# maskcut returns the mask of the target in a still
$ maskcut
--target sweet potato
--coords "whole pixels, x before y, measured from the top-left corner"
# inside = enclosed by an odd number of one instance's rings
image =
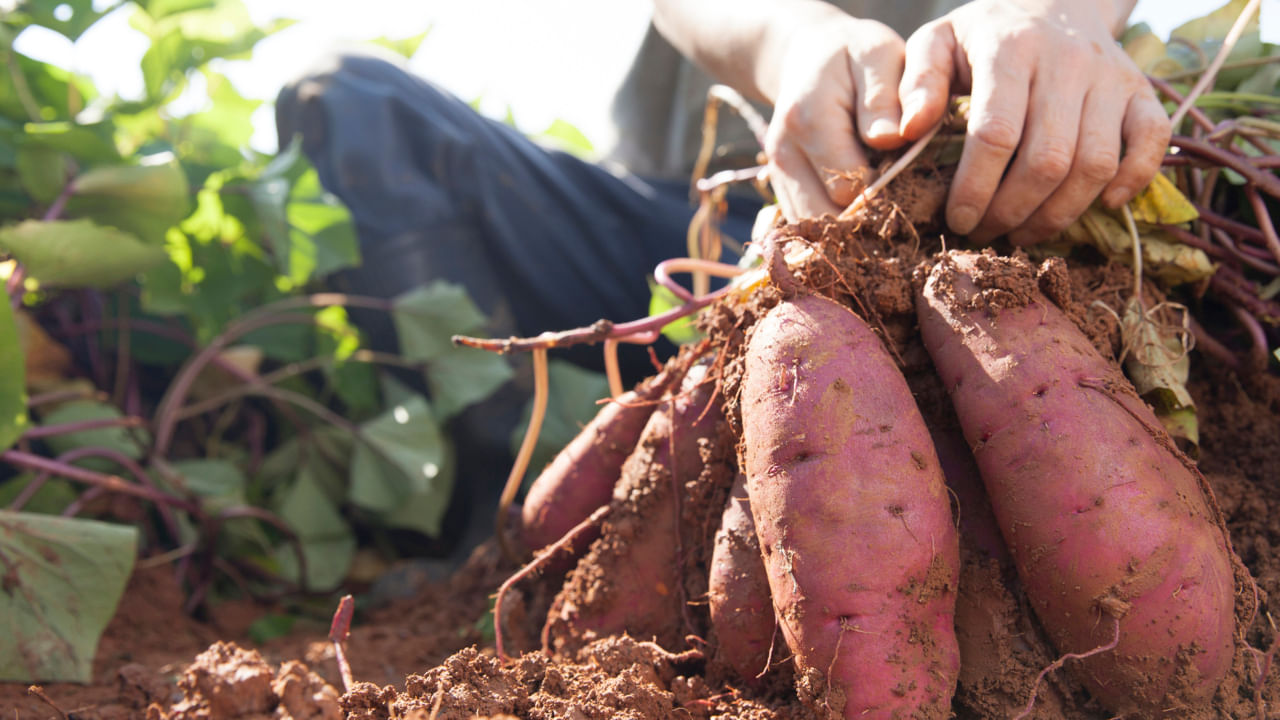
[[[736,681],[755,686],[761,684],[759,679],[765,672],[777,627],[754,521],[748,501],[745,475],[739,474],[726,502],[720,527],[716,533],[709,577],[709,611],[717,642],[717,660],[726,664],[736,676]]]
[[[635,446],[658,398],[670,383],[666,372],[657,375],[605,406],[539,475],[529,488],[522,509],[522,538],[528,548],[534,550],[554,543],[598,508],[608,503],[621,473],[622,465]],[[584,542],[589,543],[593,536],[587,536]]]
[[[958,571],[958,545],[948,497],[930,437],[903,376],[877,336],[851,311],[828,299],[808,294],[779,304],[754,326],[749,340],[741,396],[743,465],[774,604],[784,637],[796,657],[798,690],[820,711],[850,718],[948,718],[959,665],[953,620]],[[812,696],[825,681],[827,691]]]
[[[639,639],[653,639],[666,648],[676,650],[690,630],[683,619],[687,611],[683,595],[680,516],[678,505],[683,495],[684,483],[698,478],[702,469],[699,441],[711,437],[723,416],[718,401],[709,407],[714,395],[714,382],[707,380],[706,363],[694,365],[684,377],[678,392],[660,402],[647,421],[638,443],[626,461],[610,502],[612,511],[603,524],[602,532],[564,584],[549,614],[546,631],[550,642],[558,651],[574,649],[596,638],[626,632]]]
[[[1119,632],[1119,646],[1070,664],[1081,681],[1113,712],[1150,717],[1204,706],[1231,666],[1235,630],[1233,556],[1202,479],[1178,453],[1152,413],[1120,373],[1038,289],[1029,264],[1013,259],[953,251],[935,265],[917,299],[922,335],[976,457],[996,517],[1034,609],[1059,652],[1081,653],[1109,645]]]

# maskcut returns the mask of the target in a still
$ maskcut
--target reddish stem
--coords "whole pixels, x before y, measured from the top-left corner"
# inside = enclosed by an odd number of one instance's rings
[[[345,651],[345,644],[348,638],[354,609],[354,603],[352,595],[345,595],[340,601],[333,617],[328,637],[335,649],[335,657],[344,686],[345,692],[350,692],[354,684],[353,675]]]
[[[1242,156],[1235,153],[1218,147],[1208,142],[1187,137],[1174,135],[1170,141],[1170,146],[1175,147],[1182,151],[1191,153],[1210,160],[1214,165],[1232,169],[1273,197],[1280,197],[1280,180],[1274,175],[1253,165]]]
[[[1185,102],[1185,97],[1168,82],[1160,78],[1148,75],[1148,81],[1161,93],[1180,106]],[[1212,132],[1215,126],[1211,119],[1199,108],[1193,105],[1188,108],[1187,113],[1199,127],[1208,132]]]
[[[1259,227],[1262,232],[1266,246],[1278,263],[1280,263],[1280,237],[1278,237],[1267,206],[1255,187],[1251,184],[1246,186],[1246,195],[1254,211]]]
[[[60,460],[53,460],[26,452],[11,449],[0,453],[1,460],[17,467],[48,473],[93,486],[101,486],[107,489],[183,510],[195,514],[199,512],[198,503],[168,494],[150,487],[128,483],[118,476],[109,475],[80,468]],[[102,451],[102,448],[83,448],[82,450]]]
[[[47,425],[34,427],[24,432],[22,438],[30,440],[63,435],[106,428],[132,428],[143,427],[147,424],[143,418],[128,416],[123,417],[101,418],[85,420],[54,425]]]

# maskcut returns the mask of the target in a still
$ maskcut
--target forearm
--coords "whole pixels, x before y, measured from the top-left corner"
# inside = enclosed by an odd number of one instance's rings
[[[671,44],[718,80],[733,87],[751,98],[772,103],[776,100],[782,56],[788,39],[797,28],[834,17],[847,17],[840,9],[819,0],[655,0],[654,24]]]

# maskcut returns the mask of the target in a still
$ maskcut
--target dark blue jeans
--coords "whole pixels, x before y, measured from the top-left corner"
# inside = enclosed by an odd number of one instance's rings
[[[685,232],[692,215],[687,182],[657,181],[618,175],[565,153],[541,148],[510,127],[482,117],[457,98],[387,62],[372,57],[347,55],[337,58],[331,68],[308,76],[282,90],[276,110],[282,148],[297,133],[324,186],[348,205],[355,219],[365,263],[340,279],[350,292],[388,297],[439,278],[462,284],[491,320],[491,334],[527,336],[588,325],[601,318],[622,322],[647,315],[649,292],[645,279],[660,260],[686,255]],[[733,201],[722,230],[739,241],[746,241],[759,202],[744,199]],[[624,346],[623,371],[632,382],[651,372],[646,350]],[[395,337],[386,318],[356,317],[378,346]],[[600,367],[598,348],[559,354],[588,367]]]

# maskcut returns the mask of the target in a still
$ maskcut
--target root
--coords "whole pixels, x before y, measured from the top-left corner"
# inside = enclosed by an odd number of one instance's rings
[[[584,531],[599,524],[610,513],[611,505],[603,505],[554,543],[539,551],[535,558],[502,583],[495,594],[493,611],[494,621],[495,646],[498,658],[505,663],[513,658],[505,653],[502,626],[502,607],[507,592],[516,584],[536,571],[560,550],[570,550],[575,539]],[[548,646],[544,637],[544,649]]]
[[[535,378],[535,390],[532,410],[527,429],[523,440],[501,496],[495,520],[495,532],[504,555],[514,563],[518,563],[520,558],[507,536],[506,529],[508,515],[531,459],[546,411],[549,393],[547,358],[547,350],[543,348],[536,348],[532,355]]]
[[[1060,657],[1039,673],[1033,685],[1030,698],[1023,709],[1013,720],[1023,720],[1031,714],[1038,694],[1039,685],[1049,673],[1063,666],[1066,661],[1083,659],[1117,648],[1120,638],[1120,619],[1115,616],[1114,621],[1115,627],[1113,639],[1108,643],[1083,653],[1068,653]]]

